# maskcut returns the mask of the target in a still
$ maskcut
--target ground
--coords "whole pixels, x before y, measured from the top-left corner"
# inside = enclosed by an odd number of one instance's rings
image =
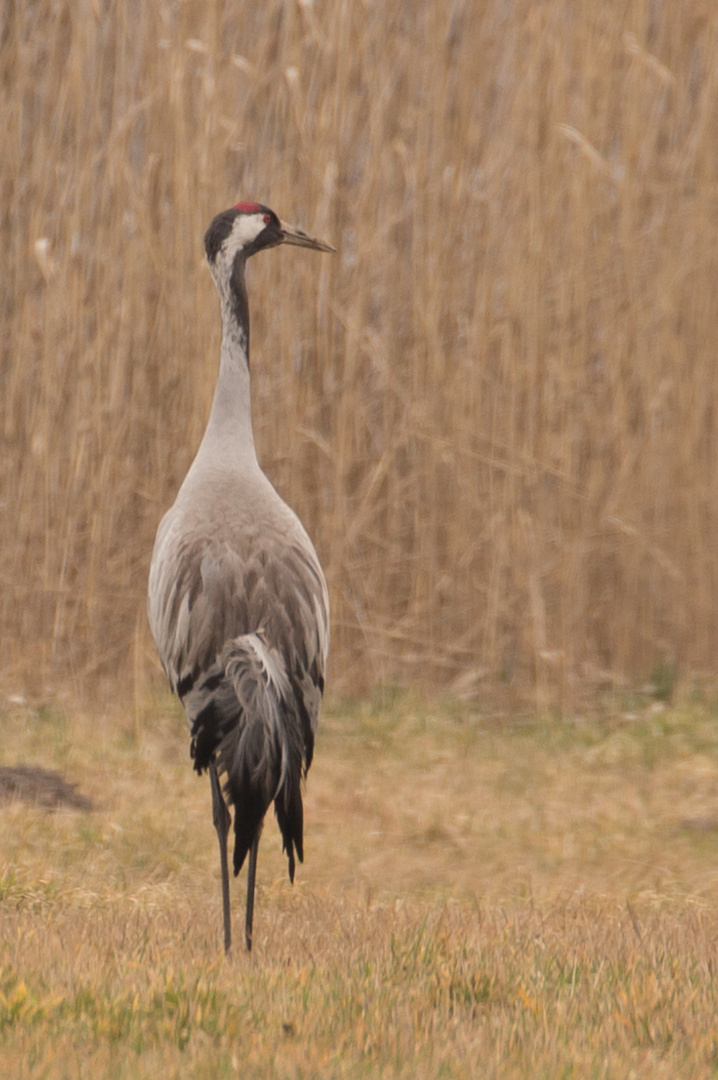
[[[306,791],[305,863],[290,886],[276,823],[268,817],[260,850],[254,950],[250,958],[241,950],[245,876],[232,884],[235,955],[222,957],[219,876],[208,779],[193,774],[182,713],[163,695],[133,713],[8,704],[0,711],[1,765],[0,809],[0,1052],[4,1075],[24,1080],[79,1078],[264,1077],[698,1077],[718,1074],[718,995],[715,984],[718,932],[718,734],[714,709],[699,700],[678,707],[638,698],[570,717],[501,716],[478,705],[418,702],[406,695],[385,693],[370,701],[328,703]]]

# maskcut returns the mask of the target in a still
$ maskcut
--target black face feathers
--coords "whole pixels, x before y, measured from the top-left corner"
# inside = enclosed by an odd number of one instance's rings
[[[207,229],[204,240],[207,259],[210,263],[214,263],[224,243],[231,233],[234,222],[239,212],[234,207],[215,216]]]
[[[208,261],[213,264],[222,248],[231,235],[237,219],[241,217],[257,219],[256,232],[252,235],[250,226],[243,244],[237,248],[246,258],[265,247],[271,247],[281,243],[283,236],[280,222],[276,214],[269,208],[257,203],[240,203],[235,206],[217,215],[211,223],[205,235],[205,249]]]

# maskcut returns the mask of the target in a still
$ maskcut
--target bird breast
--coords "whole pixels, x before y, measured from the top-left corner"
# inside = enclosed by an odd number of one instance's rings
[[[192,492],[183,487],[174,506],[165,516],[158,531],[150,573],[149,620],[162,662],[173,689],[180,692],[216,661],[227,642],[241,635],[261,630],[269,646],[281,656],[288,670],[303,673],[316,670],[322,679],[328,650],[328,599],[325,581],[313,545],[293,511],[281,499],[266,481],[272,497],[251,490],[228,492],[218,499],[206,488]]]

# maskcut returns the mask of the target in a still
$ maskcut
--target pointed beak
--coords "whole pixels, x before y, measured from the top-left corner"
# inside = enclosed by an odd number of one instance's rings
[[[280,243],[309,248],[319,251],[332,253],[336,251],[332,246],[322,241],[311,237],[302,230],[281,221]]]

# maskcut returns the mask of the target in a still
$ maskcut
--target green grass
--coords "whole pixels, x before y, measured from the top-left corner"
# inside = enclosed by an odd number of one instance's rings
[[[46,811],[17,802],[0,805],[0,1054],[4,1074],[14,1078],[275,1077],[698,1077],[718,1074],[716,963],[718,876],[718,733],[710,707],[653,704],[628,714],[611,709],[571,720],[495,717],[456,703],[431,707],[395,692],[372,700],[328,705],[307,790],[306,862],[290,887],[275,824],[268,820],[260,855],[254,953],[221,954],[218,870],[207,783],[192,774],[183,723],[174,705],[160,697],[139,718],[9,706],[0,715],[0,764],[30,763],[61,770],[94,804],[94,811]],[[244,874],[232,888],[236,939],[241,942]]]

